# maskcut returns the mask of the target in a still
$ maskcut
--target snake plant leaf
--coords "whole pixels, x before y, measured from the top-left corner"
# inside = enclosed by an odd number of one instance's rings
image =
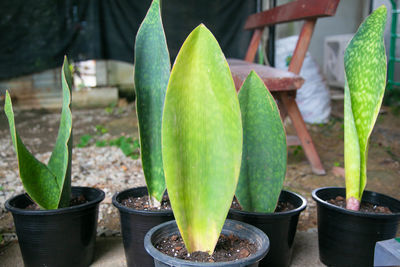
[[[135,81],[136,95],[137,99],[136,104],[139,128],[141,157],[144,174],[148,190],[152,205],[161,201],[164,192],[166,188],[162,161],[161,142],[161,125],[163,108],[166,90],[170,73],[170,59],[160,13],[160,0],[154,0],[151,5],[146,16],[139,29],[136,37],[135,48]]]
[[[214,249],[232,201],[236,187],[240,170],[242,147],[242,128],[239,104],[232,77],[226,60],[217,41],[212,34],[204,25],[200,25],[189,35],[181,48],[173,67],[167,89],[163,116],[162,133],[162,147],[164,168],[169,197],[177,224],[186,246],[189,252],[200,251],[212,253]]]
[[[241,169],[238,184],[236,191],[236,196],[243,210],[253,212],[274,212],[279,198],[286,172],[287,154],[286,137],[285,132],[278,108],[273,97],[260,78],[254,71],[251,71],[242,86],[238,94],[242,117],[243,131],[243,147]]]
[[[16,130],[11,99],[7,90],[6,94],[5,105],[4,109],[8,120],[12,141],[17,155],[20,177],[24,187],[28,194],[41,208],[48,209],[57,209],[60,195],[60,188],[57,182],[56,176],[42,163],[35,158],[26,148]]]
[[[386,22],[387,11],[385,6],[381,6],[372,13],[362,24],[346,49],[344,58],[346,79],[345,90],[345,158],[346,180],[346,197],[349,204],[349,199],[360,201],[366,184],[367,176],[367,164],[368,142],[380,109],[386,83],[386,57],[383,39],[383,35]]]
[[[71,187],[71,170],[72,148],[72,114],[70,109],[71,99],[72,76],[70,70],[70,66],[66,56],[61,70],[62,90],[63,100],[60,124],[55,146],[52,153],[47,166],[56,177],[59,188],[61,194],[60,199],[59,208],[68,207],[70,203]]]

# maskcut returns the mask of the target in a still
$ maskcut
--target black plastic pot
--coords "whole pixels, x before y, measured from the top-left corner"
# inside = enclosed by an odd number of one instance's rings
[[[225,235],[230,235],[232,234],[241,238],[249,240],[252,243],[256,244],[258,248],[257,252],[246,258],[240,259],[236,261],[222,262],[210,263],[194,262],[180,259],[169,256],[161,252],[154,247],[154,244],[159,242],[163,238],[177,234],[179,235],[179,231],[175,221],[170,221],[157,226],[151,229],[145,236],[144,245],[146,250],[154,259],[155,267],[207,267],[246,267],[244,266],[253,267],[257,267],[260,260],[268,253],[269,247],[269,239],[262,231],[255,227],[245,223],[232,220],[226,220],[221,233]]]
[[[61,267],[80,266],[84,267],[89,266],[93,259],[96,236],[99,203],[103,200],[105,195],[103,191],[98,189],[85,187],[72,187],[72,195],[77,196],[83,194],[88,201],[87,203],[65,208],[53,210],[25,210],[26,207],[32,204],[30,198],[25,194],[18,195],[6,201],[5,205],[6,209],[12,212],[13,217],[19,244],[25,266],[36,266]]]
[[[121,201],[130,197],[141,197],[148,194],[147,187],[140,187],[125,190],[114,195],[112,201],[114,206],[117,207],[120,213],[121,229],[126,259],[128,267],[147,267],[154,266],[153,260],[146,252],[144,248],[144,237],[149,230],[155,226],[174,219],[172,211],[167,211],[163,210],[159,211],[153,211],[135,210],[122,205]]]
[[[291,203],[296,208],[289,211],[274,213],[267,213],[249,212],[230,209],[228,216],[228,218],[244,222],[252,225],[262,230],[269,237],[270,243],[270,250],[267,256],[260,262],[259,266],[277,266],[284,267],[290,265],[293,245],[300,213],[306,208],[307,202],[305,198],[295,193],[284,190],[282,190],[278,201]]]
[[[375,242],[388,239],[395,237],[400,217],[400,201],[385,195],[369,191],[364,191],[362,201],[369,202],[375,205],[384,206],[388,207],[393,213],[389,214],[362,213],[341,208],[327,202],[326,201],[340,196],[345,197],[345,188],[330,187],[316,189],[312,193],[312,197],[317,203],[319,255],[321,261],[328,266],[373,266],[373,261]]]

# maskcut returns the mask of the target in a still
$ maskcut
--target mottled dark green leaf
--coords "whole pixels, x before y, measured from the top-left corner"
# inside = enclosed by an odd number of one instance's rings
[[[383,39],[383,35],[386,23],[386,17],[387,11],[385,6],[382,6],[377,9],[365,20],[356,33],[346,49],[344,58],[346,79],[345,90],[345,159],[347,198],[353,197],[360,200],[366,184],[366,180],[368,145],[369,137],[371,133],[378,115],[382,100],[386,83],[386,57]]]
[[[40,162],[28,151],[22,142],[15,128],[14,115],[10,96],[7,91],[6,95],[5,112],[8,119],[12,140],[17,154],[20,176],[24,187],[29,195],[41,208],[48,209],[55,209],[68,206],[71,192],[71,174],[72,132],[72,117],[70,109],[71,96],[70,87],[72,83],[72,79],[69,66],[66,57],[65,59],[61,74],[62,78],[63,104],[58,135],[54,149],[47,166]]]
[[[143,169],[150,198],[161,201],[165,188],[165,181],[162,161],[161,142],[161,125],[163,108],[166,90],[170,73],[170,59],[160,13],[160,0],[154,0],[151,5],[145,18],[140,27],[136,37],[135,48],[135,73],[136,105],[139,128],[141,156]]]
[[[226,60],[216,40],[212,34],[204,25],[200,25],[190,34],[184,43],[178,55],[172,70],[165,101],[162,129],[162,149],[165,174],[169,197],[178,227],[189,252],[200,250],[212,253],[220,233],[232,201],[236,187],[239,174],[242,148],[242,129],[239,104],[231,74]]]
[[[60,195],[60,188],[57,182],[56,176],[42,163],[35,158],[27,149],[22,142],[15,128],[14,116],[11,99],[7,90],[4,110],[9,122],[10,131],[13,143],[17,156],[19,171],[21,180],[26,191],[29,195],[41,208],[48,209],[57,209]]]
[[[236,191],[236,196],[240,204],[244,210],[254,212],[274,212],[284,181],[286,170],[287,156],[286,137],[283,125],[280,116],[278,108],[273,97],[265,86],[263,82],[253,70],[243,84],[239,93],[239,100],[242,117],[243,131],[243,147],[241,168],[238,185]]]

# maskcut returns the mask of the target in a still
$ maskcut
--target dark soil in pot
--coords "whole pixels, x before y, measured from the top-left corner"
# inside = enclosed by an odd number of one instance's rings
[[[83,194],[75,196],[73,196],[71,197],[69,207],[71,207],[83,204],[88,202]],[[40,208],[36,203],[32,203],[24,208],[26,210],[40,210]]]
[[[290,264],[296,230],[300,213],[306,208],[307,202],[303,197],[295,193],[284,190],[282,190],[279,199],[279,203],[275,213],[261,213],[241,211],[241,210],[230,209],[228,216],[228,218],[244,222],[252,225],[262,230],[270,238],[270,251],[266,257],[260,262],[260,266],[289,266]]]
[[[85,203],[55,210],[30,210],[25,208],[33,204],[29,197],[25,194],[19,195],[8,200],[5,205],[8,210],[12,212],[13,217],[19,244],[25,266],[52,266],[59,267],[80,266],[84,267],[89,266],[93,259],[96,234],[99,203],[104,199],[105,193],[99,189],[84,187],[72,187],[72,194],[76,197],[82,195],[86,199]]]
[[[169,221],[174,219],[172,211],[171,209],[150,210],[146,205],[148,196],[147,187],[139,187],[137,188],[127,189],[114,195],[112,201],[114,206],[118,208],[120,214],[121,228],[126,260],[127,260],[127,267],[143,267],[154,266],[154,260],[146,252],[144,248],[144,238],[146,234],[151,228],[164,222]],[[140,197],[140,200],[136,199]]]
[[[124,206],[128,208],[138,210],[149,211],[172,210],[171,207],[168,196],[164,195],[163,199],[162,199],[160,207],[152,207],[150,204],[149,197],[150,196],[146,195],[145,196],[133,197],[132,196],[127,198],[128,199],[122,199],[120,203]]]
[[[189,254],[180,235],[173,235],[161,239],[155,246],[159,251],[169,256],[177,258],[191,261],[202,262],[214,262],[235,261],[249,256],[257,251],[257,246],[254,244],[249,242],[249,240],[245,239],[232,235],[227,236],[225,235],[220,235],[219,239],[216,246],[215,250],[211,256],[206,252],[202,252],[198,251],[190,253]]]
[[[396,233],[400,219],[400,201],[385,195],[369,191],[364,191],[362,202],[370,203],[374,206],[380,206],[389,208],[391,213],[387,214],[383,213],[352,211],[337,206],[328,202],[329,200],[338,198],[338,196],[345,197],[345,188],[334,187],[318,188],[312,192],[313,199],[317,202],[318,224],[318,236],[320,260],[325,264],[331,266],[373,266],[373,260],[375,244],[379,241],[394,238]]]
[[[384,206],[380,206],[367,202],[361,202],[359,211],[363,213],[375,213],[380,214],[378,213],[385,214],[392,214],[391,210],[388,207]],[[341,196],[337,196],[336,198],[327,200],[328,203],[335,205],[342,208],[346,208],[346,201],[345,197]]]
[[[177,258],[178,254],[170,256],[160,251],[156,246],[166,240],[174,239],[178,241],[180,234],[175,221],[166,222],[153,228],[146,234],[145,241],[145,247],[148,253],[154,258],[155,267],[168,267],[177,266],[181,267],[194,266],[209,266],[242,267],[246,266],[253,267],[257,267],[259,262],[267,253],[269,249],[269,241],[267,236],[260,230],[255,227],[245,223],[232,220],[226,220],[221,235],[219,242],[219,246],[226,246],[219,250],[218,245],[214,256],[219,253],[223,254],[232,249],[231,245],[235,243],[241,247],[234,248],[240,252],[236,256],[237,260],[215,262],[216,258],[211,257],[207,262],[192,261],[198,259],[202,260],[208,257],[208,253],[198,252],[193,252],[194,257],[191,257],[191,261],[184,259]],[[241,250],[243,255],[239,255]],[[185,249],[183,247],[178,250]]]

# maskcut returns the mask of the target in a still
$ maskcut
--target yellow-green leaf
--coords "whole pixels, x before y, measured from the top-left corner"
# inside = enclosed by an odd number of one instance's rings
[[[240,110],[233,80],[226,60],[217,41],[212,34],[204,25],[200,25],[188,36],[179,53],[173,67],[167,89],[163,116],[162,133],[162,148],[164,168],[168,192],[174,215],[188,251],[206,251],[212,254],[232,201],[236,187],[240,168],[242,148],[242,128]]]

